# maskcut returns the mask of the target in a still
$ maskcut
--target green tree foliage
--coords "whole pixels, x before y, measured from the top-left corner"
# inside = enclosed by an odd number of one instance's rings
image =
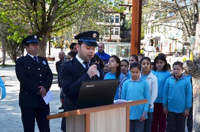
[[[8,39],[8,37],[14,34],[14,33],[10,31],[9,33],[8,29],[11,28],[9,24],[4,23],[0,23],[0,27],[1,31],[0,29],[1,33],[0,31],[1,40],[3,49],[3,63],[2,63],[4,66],[5,62],[5,54],[7,51],[8,56],[15,62],[17,58],[18,57],[23,55],[24,51],[24,45],[23,45],[20,43],[12,39]]]
[[[111,3],[106,0],[102,1],[102,0],[93,1],[95,0],[0,0],[1,7],[0,8],[0,16],[2,21],[6,23],[9,23],[11,27],[9,31],[15,32],[8,38],[14,40],[18,42],[21,42],[23,38],[21,36],[22,34],[28,36],[26,35],[32,34],[34,33],[39,35],[42,41],[41,42],[39,46],[39,55],[45,57],[46,55],[46,44],[50,34],[58,31],[75,23],[81,18],[83,23],[84,22],[86,18],[82,17],[90,11],[91,7],[94,7],[100,3],[98,2]],[[118,3],[122,0],[116,0],[112,2]],[[92,18],[87,18],[88,21],[93,22]],[[88,27],[95,27],[101,29],[94,24],[93,25]],[[91,17],[94,15],[90,15]],[[81,24],[84,25],[84,23]]]
[[[22,38],[18,37],[22,34],[27,35],[35,33],[39,35],[40,36],[42,41],[41,42],[39,46],[40,47],[39,54],[41,56],[45,57],[46,55],[46,43],[49,36],[52,32],[58,31],[63,28],[71,25],[76,22],[79,18],[75,16],[77,13],[84,12],[84,8],[85,9],[89,8],[92,4],[92,0],[72,0],[68,1],[62,0],[39,0],[41,1],[33,0],[28,1],[26,0],[2,0],[0,1],[3,5],[1,7],[1,17],[4,23],[9,23],[12,28],[9,29],[9,31],[13,31],[15,33],[9,37],[17,42],[21,42]]]

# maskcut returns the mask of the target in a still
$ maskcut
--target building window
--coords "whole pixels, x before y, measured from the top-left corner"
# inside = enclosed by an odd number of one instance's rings
[[[115,28],[115,35],[119,35],[119,28]]]
[[[114,21],[114,16],[111,16],[111,21],[109,22],[113,23]]]
[[[105,22],[109,22],[109,17],[110,16],[106,15],[105,20]]]
[[[112,36],[114,32],[113,31],[113,27],[111,30],[111,34]]]
[[[115,23],[119,23],[119,16],[117,16],[119,15],[115,16]]]

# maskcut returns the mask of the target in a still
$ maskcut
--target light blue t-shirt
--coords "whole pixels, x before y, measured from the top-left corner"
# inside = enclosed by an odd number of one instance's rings
[[[171,75],[169,71],[156,71],[152,70],[152,73],[157,77],[158,85],[158,93],[157,97],[155,101],[155,103],[163,103],[163,96],[165,83],[168,77],[172,76]]]

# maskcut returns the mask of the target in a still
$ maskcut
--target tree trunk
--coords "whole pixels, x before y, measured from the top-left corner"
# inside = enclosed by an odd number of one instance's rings
[[[39,45],[39,50],[38,55],[42,57],[45,57],[46,59],[46,49],[47,39],[46,34],[42,34],[41,38],[42,36],[42,40]]]
[[[195,40],[196,42],[194,48],[194,58],[193,62],[191,61],[186,61],[184,64],[184,68],[186,72],[192,75],[193,93],[193,132],[199,132],[200,130],[200,29],[200,22],[198,22],[196,26],[196,36]]]
[[[2,65],[5,65],[6,54],[5,43],[5,37],[4,39],[3,35],[1,35],[2,47]]]

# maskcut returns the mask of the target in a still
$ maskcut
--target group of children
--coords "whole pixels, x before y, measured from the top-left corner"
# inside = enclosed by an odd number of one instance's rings
[[[123,99],[128,101],[132,100],[133,101],[135,100],[148,99],[148,103],[134,106],[130,106],[130,132],[180,132],[185,132],[185,121],[189,114],[190,109],[192,104],[192,93],[191,76],[186,76],[183,72],[183,63],[178,61],[173,64],[173,75],[168,70],[168,64],[166,60],[166,56],[161,54],[157,56],[154,60],[153,69],[152,67],[152,63],[150,58],[142,56],[130,55],[129,61],[125,60],[121,60],[115,55],[111,56],[108,61],[104,66],[104,70],[105,74],[104,79],[119,79],[119,84],[115,96],[115,100],[119,99]]]

